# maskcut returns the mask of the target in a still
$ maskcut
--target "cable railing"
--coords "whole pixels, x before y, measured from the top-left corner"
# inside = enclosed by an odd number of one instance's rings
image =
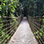
[[[41,16],[39,16],[35,17],[37,16],[33,17],[29,16],[28,18],[30,26],[37,40],[39,44],[44,44],[44,24],[41,25],[41,22],[44,22],[44,21],[41,21]],[[43,17],[43,19],[44,19],[44,18]]]
[[[7,44],[10,39],[15,32],[18,26],[21,21],[21,17],[13,17],[15,18],[4,16],[3,19],[0,17],[0,44]],[[13,19],[14,19],[14,20],[13,21]]]

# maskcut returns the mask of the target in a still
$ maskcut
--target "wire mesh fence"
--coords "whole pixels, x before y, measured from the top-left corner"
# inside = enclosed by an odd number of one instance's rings
[[[41,23],[42,22],[44,22],[44,21],[40,21],[43,19],[44,19],[43,17],[41,20],[41,16],[33,17],[29,16],[28,19],[29,17],[29,23],[34,34],[36,38],[39,43],[40,44],[44,44],[44,23],[42,23],[42,26]]]
[[[0,0],[0,44],[7,44],[8,41],[9,41],[13,34],[14,34],[15,31],[16,31],[16,29],[18,26],[21,20],[21,16],[17,16],[18,15],[18,12],[16,10],[19,2],[18,0]],[[16,13],[16,16],[15,16],[15,13]],[[17,16],[17,17],[16,16]]]
[[[14,17],[15,18],[4,16],[2,20],[2,17],[0,15],[0,44],[7,44],[10,39],[15,32],[17,27],[18,27],[19,24],[21,20],[20,17],[17,17],[17,19]]]

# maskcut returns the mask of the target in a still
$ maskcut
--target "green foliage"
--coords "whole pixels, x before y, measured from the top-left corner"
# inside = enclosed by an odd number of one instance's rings
[[[16,28],[18,24],[17,20],[18,20],[18,17],[15,17],[14,13],[17,12],[15,8],[17,8],[17,6],[19,6],[18,2],[19,3],[19,0],[0,0],[1,4],[0,4],[0,11],[1,11],[1,14],[0,14],[0,44],[2,44],[2,42],[1,42],[3,40],[3,44],[8,44],[6,43],[8,39],[9,40],[11,38],[11,34],[5,33],[10,30],[7,30],[8,27],[10,27],[11,25],[13,25],[12,23],[14,22],[14,26]],[[12,20],[12,22],[9,21],[9,26],[8,27],[4,27],[4,25],[8,24],[8,21],[7,22],[5,22],[6,20]],[[5,20],[4,16],[8,16],[9,17],[12,18],[10,19],[9,18],[8,19],[6,18]],[[13,31],[11,31],[9,33]],[[4,22],[3,22],[4,21]],[[14,33],[14,32],[13,33]],[[6,38],[6,39],[5,39]],[[4,39],[4,40],[3,39]]]
[[[43,33],[44,29],[44,28],[41,28],[38,32],[38,30],[35,32],[34,33],[36,38],[39,39],[41,36],[44,37],[44,31]]]

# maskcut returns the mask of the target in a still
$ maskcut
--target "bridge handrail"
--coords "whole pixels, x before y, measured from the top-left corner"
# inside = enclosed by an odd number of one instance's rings
[[[21,17],[20,16],[18,17],[13,17],[15,18],[10,17],[6,16],[3,16],[4,19],[3,20],[1,16],[0,19],[1,19],[0,24],[0,44],[7,43],[15,32],[18,26],[21,21]],[[14,19],[16,20],[14,22],[13,18]]]
[[[28,16],[28,20],[31,27],[31,28],[36,38],[40,44],[44,44],[44,36],[43,35],[44,34],[44,31],[43,30],[44,30],[44,26],[39,23],[42,21],[40,20],[41,19],[41,16],[31,17],[31,16]],[[42,30],[42,31],[41,30]],[[41,33],[42,32],[42,33]]]

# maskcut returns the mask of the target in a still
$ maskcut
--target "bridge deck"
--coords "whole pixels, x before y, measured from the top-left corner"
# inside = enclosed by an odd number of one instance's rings
[[[19,26],[17,30],[13,36],[12,37],[8,44],[38,44],[38,43],[35,38],[32,32],[28,22],[26,18],[25,17]]]

